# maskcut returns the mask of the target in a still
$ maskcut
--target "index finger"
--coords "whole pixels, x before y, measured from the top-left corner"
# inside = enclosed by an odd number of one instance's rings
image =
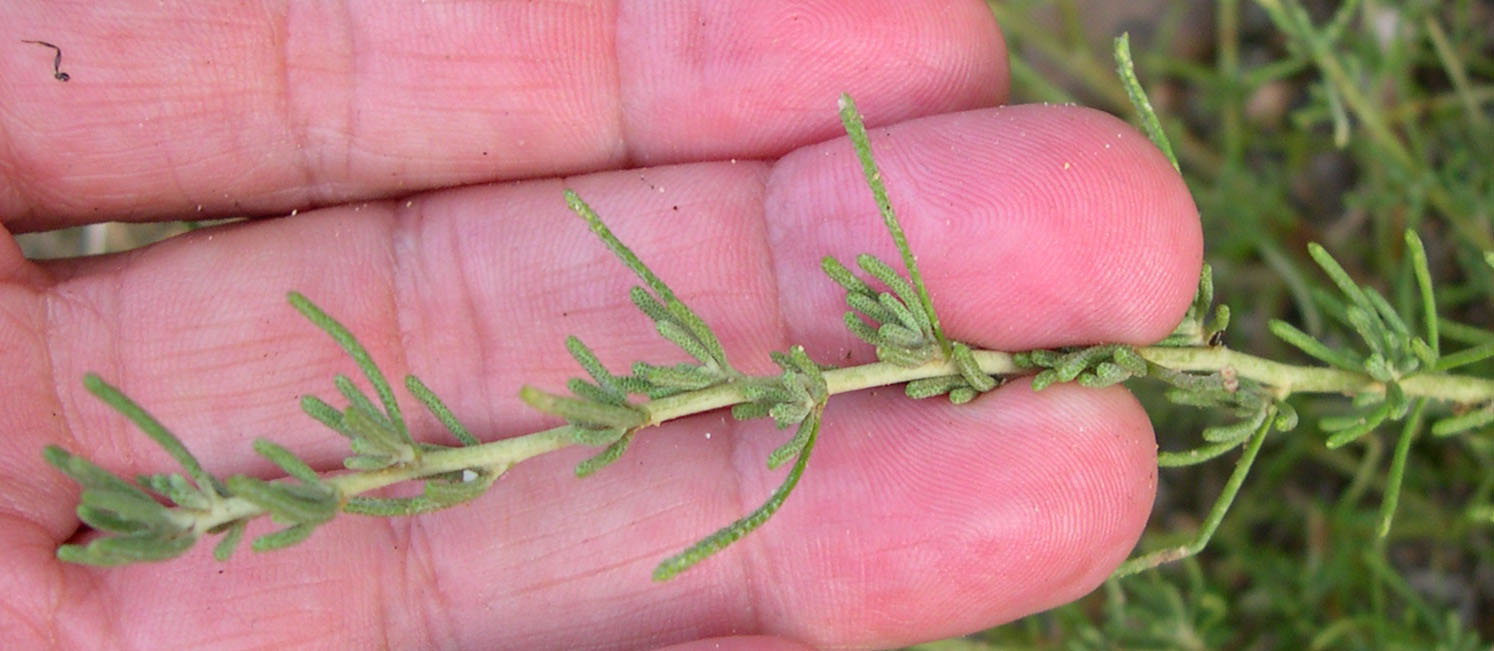
[[[950,0],[894,0],[813,4],[757,0],[702,3],[662,0],[638,3],[396,3],[357,6],[295,1],[273,15],[249,5],[192,5],[163,12],[154,1],[121,3],[78,16],[39,2],[8,6],[16,33],[58,44],[69,83],[54,79],[50,50],[15,42],[0,65],[0,219],[14,233],[109,219],[130,221],[272,214],[353,200],[403,195],[429,188],[692,160],[771,157],[839,133],[835,117],[824,110],[844,90],[885,122],[998,103],[1007,89],[1004,49],[993,19],[982,3]]]

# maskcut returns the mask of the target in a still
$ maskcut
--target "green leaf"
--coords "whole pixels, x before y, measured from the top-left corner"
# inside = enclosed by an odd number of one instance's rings
[[[641,290],[630,291],[630,297],[637,307],[657,323],[671,322],[689,333],[697,344],[681,344],[692,356],[702,352],[703,362],[729,372],[733,372],[725,357],[724,351],[714,333],[697,314],[676,297],[670,288],[639,259],[636,254],[617,238],[590,207],[574,191],[567,189],[565,195],[567,205],[587,223],[589,227],[609,249],[653,291],[656,296],[650,296]],[[680,345],[671,335],[661,330],[660,334]]]
[[[1366,289],[1365,294],[1373,306],[1375,311],[1387,332],[1387,344],[1397,346],[1402,342],[1410,338],[1409,327],[1379,291],[1371,289]]]
[[[849,331],[858,338],[871,345],[878,347],[884,345],[884,342],[876,330],[869,326],[859,317],[854,312],[846,312],[843,316],[843,321]]]
[[[879,360],[906,368],[912,368],[920,366],[928,362],[933,358],[935,351],[932,346],[915,349],[907,348],[888,343],[876,346],[876,353]]]
[[[1196,313],[1201,317],[1213,302],[1214,298],[1214,288],[1212,276],[1212,266],[1206,262],[1202,264],[1199,282],[1195,296],[1194,305],[1197,309]],[[1176,170],[1177,165],[1173,163]]]
[[[1189,466],[1203,463],[1223,455],[1241,445],[1241,440],[1226,440],[1221,442],[1209,444],[1185,451],[1163,451],[1158,453],[1157,458],[1158,466],[1164,468]]]
[[[571,378],[566,381],[567,389],[576,397],[582,400],[617,406],[624,406],[628,404],[626,398],[607,391],[598,386],[580,378]]]
[[[884,323],[877,329],[877,333],[882,340],[888,344],[905,348],[914,349],[926,343],[921,334],[894,323]]]
[[[1050,368],[1034,375],[1030,383],[1031,390],[1035,392],[1041,391],[1049,386],[1063,381],[1055,370]]]
[[[768,416],[771,405],[770,403],[752,402],[737,403],[731,407],[731,412],[734,419],[741,421],[751,420]]]
[[[334,385],[340,393],[349,403],[349,407],[363,412],[372,420],[380,425],[380,429],[385,430],[394,435],[390,440],[398,443],[398,435],[393,423],[387,416],[380,411],[347,376],[339,374],[333,377]]]
[[[666,581],[728,546],[762,525],[778,510],[797,484],[808,462],[818,432],[822,408],[822,404],[806,422],[813,422],[795,462],[782,483],[761,506],[750,513],[706,537],[683,551],[662,561],[653,571],[653,581]]]
[[[1132,377],[1131,373],[1119,365],[1112,362],[1106,361],[1096,365],[1092,372],[1081,374],[1078,379],[1078,383],[1082,386],[1093,388],[1101,388],[1114,385]]]
[[[176,474],[157,474],[137,476],[137,482],[154,492],[164,496],[175,504],[184,508],[201,511],[211,508],[213,502],[202,493],[183,476]]]
[[[996,387],[998,383],[995,378],[983,372],[976,361],[969,346],[961,342],[953,342],[951,359],[960,371],[967,385],[972,389],[979,392],[988,391]]]
[[[636,430],[630,429],[601,452],[579,463],[573,471],[578,478],[586,477],[614,462],[622,455],[630,443]]]
[[[1383,359],[1389,352],[1387,344],[1390,335],[1378,317],[1358,306],[1349,306],[1346,310],[1346,315],[1351,325],[1366,344],[1373,355],[1379,356]]]
[[[646,415],[635,406],[625,407],[603,404],[550,394],[526,385],[520,389],[520,399],[535,410],[560,416],[573,424],[592,425],[630,429],[643,425],[647,420]]]
[[[846,302],[849,307],[860,312],[877,323],[888,323],[900,320],[898,314],[883,306],[879,299],[879,295],[869,294],[855,294],[847,293]]]
[[[658,277],[625,245],[616,237],[593,210],[573,190],[565,189],[564,194],[568,207],[585,221],[593,232],[624,264],[646,283],[662,303],[666,304],[676,297],[667,285]]]
[[[1290,431],[1296,427],[1299,419],[1298,412],[1287,401],[1281,401],[1274,404],[1278,410],[1273,425],[1279,431]]]
[[[73,455],[57,445],[48,445],[43,447],[43,457],[45,461],[71,478],[85,489],[96,489],[133,495],[144,500],[151,500],[150,496],[134,485],[97,466],[85,458]]]
[[[1421,425],[1422,414],[1427,403],[1426,399],[1418,398],[1415,403],[1398,439],[1391,463],[1386,478],[1386,484],[1379,513],[1379,525],[1377,529],[1377,536],[1382,539],[1388,535],[1392,520],[1397,509],[1411,444]]]
[[[659,301],[641,287],[634,286],[630,288],[629,295],[631,302],[653,322],[666,321],[670,319],[669,313]]]
[[[357,405],[350,405],[343,411],[343,421],[354,435],[351,448],[358,453],[377,453],[386,455],[398,462],[413,461],[417,457],[415,448],[409,445],[389,426],[389,421]]]
[[[758,403],[771,403],[795,401],[808,396],[806,392],[802,397],[791,389],[792,386],[784,375],[776,378],[768,377],[753,380],[742,384],[741,389],[744,396],[750,401]]]
[[[655,323],[658,334],[704,365],[714,366],[718,363],[713,351],[696,338],[692,332],[686,328],[673,321],[660,321]]]
[[[1152,142],[1158,147],[1176,171],[1180,171],[1179,164],[1168,139],[1160,124],[1153,107],[1141,85],[1135,72],[1129,42],[1129,33],[1123,33],[1114,42],[1113,54],[1117,67],[1117,71],[1131,104],[1136,111],[1144,131]]]
[[[1432,350],[1420,336],[1411,337],[1409,346],[1412,353],[1424,368],[1431,370],[1437,369],[1438,356],[1437,352]]]
[[[1104,360],[1113,358],[1119,347],[1107,344],[1087,347],[1068,353],[1063,357],[1052,367],[1056,374],[1059,381],[1066,382],[1073,381],[1086,371],[1096,368],[1100,364],[1104,363]]]
[[[147,536],[156,532],[155,528],[122,515],[112,510],[80,504],[75,509],[75,514],[82,523],[96,530],[126,536]]]
[[[349,470],[362,471],[378,470],[395,465],[398,461],[387,456],[376,454],[356,454],[343,459],[343,466]]]
[[[338,410],[316,396],[307,395],[300,398],[300,406],[304,413],[336,432],[350,439],[356,436],[349,428],[343,420],[342,412]]]
[[[406,444],[413,446],[400,410],[389,385],[382,373],[374,363],[368,352],[341,323],[333,319],[299,292],[288,292],[287,301],[300,313],[317,327],[329,335],[355,362],[379,397],[384,407],[384,415]]]
[[[905,394],[911,399],[923,399],[945,395],[955,388],[967,386],[967,381],[961,376],[938,376],[940,377],[924,378],[908,382],[905,386]]]
[[[59,560],[70,563],[100,566],[115,566],[141,562],[150,562],[168,560],[181,555],[195,543],[197,537],[186,533],[164,538],[106,537],[95,540],[86,545],[64,544],[57,548],[56,555]]]
[[[791,439],[771,452],[767,460],[767,467],[771,470],[776,469],[784,463],[802,452],[811,435],[818,427],[818,420],[823,410],[822,407],[816,407],[800,421],[795,434]]]
[[[817,402],[822,402],[828,398],[828,385],[823,375],[821,367],[811,360],[802,346],[796,345],[790,347],[788,355],[790,364],[797,372],[798,377],[810,385],[810,396]]]
[[[97,374],[89,373],[82,378],[85,388],[100,400],[125,416],[169,454],[188,474],[201,492],[208,494],[214,490],[216,480],[204,470],[198,461],[177,437],[146,411],[116,388],[104,381]]]
[[[946,356],[949,352],[949,344],[944,335],[916,262],[888,198],[879,172],[873,159],[868,137],[861,117],[849,95],[842,93],[839,99],[840,118],[861,164],[866,182],[870,188],[884,224],[901,256],[908,277],[917,294],[919,306],[930,322],[930,329],[940,349]]]
[[[900,322],[908,328],[922,332],[930,329],[931,323],[929,316],[919,307],[919,297],[897,272],[874,256],[864,253],[857,256],[857,265],[889,288],[895,296],[890,296],[884,293],[878,294],[877,299],[883,305],[890,308],[892,303],[897,307],[892,309],[898,314]]]
[[[568,433],[573,441],[580,445],[591,446],[609,445],[615,442],[627,432],[620,428],[612,428],[592,429],[568,424],[569,429]]]
[[[621,399],[625,399],[625,396],[616,384],[614,376],[605,367],[594,353],[578,338],[574,336],[567,336],[565,343],[566,349],[603,391],[609,394],[614,394]]]
[[[281,549],[292,546],[305,540],[314,531],[316,524],[303,523],[293,525],[279,531],[264,535],[254,540],[251,546],[254,552],[263,552]]]
[[[1268,409],[1262,409],[1245,420],[1225,425],[1209,427],[1203,430],[1202,437],[1205,441],[1212,443],[1238,443],[1243,441],[1260,428],[1267,417],[1272,411]]]
[[[91,488],[82,491],[76,511],[81,521],[96,529],[129,535],[145,535],[156,537],[180,532],[182,528],[173,521],[169,511],[159,503],[147,497],[143,498],[134,493],[122,492],[105,489]]]
[[[1289,323],[1272,318],[1268,323],[1268,330],[1277,337],[1294,346],[1313,357],[1337,367],[1358,372],[1363,370],[1363,362],[1351,353],[1342,352],[1331,349]]]
[[[846,290],[849,296],[856,295],[869,296],[875,293],[869,286],[859,279],[833,257],[826,256],[821,259],[821,268],[827,276]]]
[[[1392,410],[1390,403],[1382,403],[1367,412],[1343,417],[1330,417],[1321,419],[1318,424],[1326,432],[1333,432],[1325,442],[1325,446],[1332,450],[1354,441],[1373,430],[1386,421]]]
[[[223,537],[214,547],[214,558],[219,562],[226,562],[232,555],[239,543],[247,526],[247,520],[234,520]]]
[[[1439,421],[1432,426],[1431,433],[1437,437],[1444,437],[1482,427],[1494,422],[1494,402],[1480,408],[1460,415],[1449,417]]]
[[[769,412],[778,428],[785,428],[789,425],[800,422],[807,417],[811,410],[809,406],[796,402],[781,402],[773,405],[769,408]]]
[[[722,378],[717,374],[698,366],[681,365],[671,366],[657,366],[637,361],[632,368],[634,375],[654,385],[690,391],[706,388],[720,382]]]
[[[1363,290],[1347,273],[1327,251],[1323,246],[1311,241],[1307,246],[1309,254],[1317,263],[1352,304],[1366,310],[1374,310]]]
[[[1149,372],[1149,366],[1143,357],[1131,346],[1117,346],[1114,351],[1112,359],[1129,374],[1137,377],[1146,376]]]
[[[1363,369],[1374,379],[1381,382],[1391,382],[1396,378],[1397,374],[1383,356],[1379,352],[1370,354],[1366,359]]]
[[[331,519],[335,514],[338,507],[335,492],[324,486],[301,485],[270,482],[242,475],[233,475],[226,480],[229,489],[237,496],[264,508],[277,521],[290,524],[307,523],[315,524]]]
[[[405,379],[406,389],[433,414],[463,446],[475,446],[479,443],[457,419],[441,400],[421,381],[415,375],[407,375]]]
[[[426,480],[421,495],[408,498],[375,498],[359,496],[349,498],[343,509],[347,513],[379,517],[395,517],[412,516],[452,507],[468,502],[485,493],[497,478],[497,474],[479,472],[476,478],[469,481]]]
[[[1443,356],[1437,361],[1436,370],[1441,371],[1446,371],[1456,368],[1480,362],[1494,356],[1494,342],[1459,351]]]
[[[1039,367],[1050,368],[1058,364],[1065,356],[1057,351],[1044,349],[1039,349],[1020,353],[1013,358],[1018,360],[1018,365],[1027,368],[1034,368]]]
[[[1208,325],[1209,335],[1207,342],[1211,345],[1218,344],[1216,335],[1222,335],[1227,329],[1229,325],[1231,316],[1230,308],[1226,305],[1217,305],[1212,323]]]
[[[707,324],[683,303],[675,298],[664,302],[665,308],[677,324],[698,342],[698,348],[704,348],[699,358],[703,364],[716,366],[724,370],[731,369],[721,344]],[[695,355],[690,349],[686,349],[687,353]]]
[[[318,473],[287,449],[267,439],[256,438],[252,446],[256,452],[278,466],[290,476],[309,484],[318,485],[324,485]]]
[[[894,325],[902,327],[916,334],[921,342],[925,329],[912,310],[901,301],[886,292],[877,295],[878,304],[895,317],[895,322],[884,322],[882,326]]]
[[[451,481],[429,480],[424,483],[423,494],[435,504],[438,509],[447,508],[468,502],[484,494],[496,478],[494,474],[480,474],[476,478],[466,481]]]

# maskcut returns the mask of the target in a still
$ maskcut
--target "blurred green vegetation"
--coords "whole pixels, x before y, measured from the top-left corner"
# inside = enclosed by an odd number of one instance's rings
[[[1013,102],[1079,102],[1129,117],[1133,115],[1110,58],[1109,41],[1123,30],[1131,30],[1138,73],[1164,123],[1203,218],[1207,259],[1214,267],[1217,300],[1234,308],[1226,346],[1284,361],[1313,362],[1266,332],[1269,318],[1288,320],[1327,343],[1351,344],[1356,337],[1323,314],[1329,285],[1306,254],[1306,242],[1321,242],[1359,281],[1378,287],[1403,314],[1416,314],[1417,295],[1402,233],[1411,227],[1426,241],[1447,349],[1494,342],[1494,272],[1483,256],[1494,247],[1494,9],[1490,2],[1157,1],[1113,3],[1060,1],[990,2],[1012,49]],[[973,636],[925,646],[931,649],[1044,648],[1233,649],[1488,649],[1494,629],[1494,431],[1489,426],[1442,440],[1419,431],[1410,448],[1400,505],[1388,537],[1378,537],[1378,512],[1400,426],[1390,424],[1348,446],[1330,451],[1315,420],[1349,412],[1348,399],[1293,398],[1304,423],[1292,432],[1271,435],[1251,476],[1210,545],[1197,557],[1114,582],[1073,604]],[[1233,455],[1200,466],[1161,470],[1156,508],[1138,551],[1180,544],[1192,536],[1232,469]],[[1200,429],[1223,420],[1143,394],[1164,450],[1196,446]],[[1462,370],[1480,377],[1494,376],[1494,364],[1487,360]]]
[[[185,221],[149,223],[104,222],[52,231],[18,234],[16,238],[24,256],[34,260],[64,258],[124,251],[140,247],[203,227],[236,221],[231,218],[211,221]]]

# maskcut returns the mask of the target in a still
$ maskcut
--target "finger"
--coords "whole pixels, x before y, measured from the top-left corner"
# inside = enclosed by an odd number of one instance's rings
[[[1201,258],[1201,235],[1193,203],[1182,182],[1151,145],[1117,119],[1078,107],[1013,106],[937,117],[904,126],[921,137],[903,136],[900,129],[873,129],[870,140],[893,206],[898,210],[946,331],[954,338],[1003,351],[1105,342],[1144,344],[1163,338],[1176,325],[1195,289]],[[785,305],[785,322],[805,325],[792,331],[795,341],[812,340],[858,355],[865,352],[843,327],[812,316],[846,311],[843,292],[824,281],[815,260],[837,246],[846,252],[837,256],[849,267],[856,252],[869,252],[901,269],[899,255],[888,236],[877,232],[876,209],[851,150],[842,143],[832,142],[796,151],[776,165],[767,206],[783,210],[769,234],[780,286],[800,299]]]
[[[34,524],[12,530],[56,593],[93,585],[97,601],[67,603],[80,630],[119,617],[147,618],[159,602],[206,604],[232,598],[248,612],[278,613],[253,631],[272,638],[298,635],[314,616],[319,633],[346,639],[554,639],[575,645],[608,630],[611,639],[659,642],[737,631],[786,632],[819,643],[879,644],[999,621],[1083,593],[1124,556],[1144,521],[1154,469],[1149,425],[1123,392],[1062,388],[1031,395],[1020,382],[962,410],[925,403],[884,405],[886,394],[838,398],[802,487],[767,527],[669,585],[647,582],[653,563],[752,508],[781,479],[761,462],[784,433],[710,413],[643,434],[620,463],[579,484],[566,475],[586,450],[569,450],[517,466],[474,507],[389,523],[341,518],[295,550],[214,566],[201,549],[167,567],[180,574],[167,594],[155,566],[100,570],[43,565],[44,552],[76,522],[56,497],[67,489],[31,462],[16,475],[46,478],[13,519]],[[40,370],[9,385],[52,431],[22,428],[10,458],[24,459],[45,440],[103,452],[101,463],[126,472],[159,471],[169,462],[71,387],[85,367],[114,378],[184,437],[219,472],[270,470],[243,457],[250,438],[266,433],[328,468],[343,454],[339,440],[311,428],[284,407],[352,367],[308,326],[287,318],[278,295],[299,288],[358,333],[393,377],[413,368],[485,439],[546,424],[512,398],[521,381],[552,388],[577,370],[556,352],[566,331],[592,342],[614,370],[634,359],[678,360],[626,303],[629,279],[560,204],[556,182],[452,190],[400,205],[375,204],[203,232],[125,257],[50,265],[60,281],[29,304],[52,345]],[[951,335],[979,343],[1137,340],[1164,334],[1188,302],[1197,271],[1199,226],[1180,181],[1144,140],[1112,118],[1073,108],[1009,109],[931,118],[878,131],[878,156],[915,247],[924,253],[925,272]],[[836,301],[827,281],[807,282],[822,252],[846,258],[883,235],[849,159],[831,143],[791,156],[772,169],[746,161],[621,172],[570,181],[717,331],[739,364],[762,373],[765,353],[802,340],[818,360],[841,354],[835,306],[812,314],[807,306]],[[184,608],[172,623],[200,635],[245,635],[249,629],[209,608]],[[1101,249],[1117,259],[1150,261],[1126,274],[1055,273],[1055,268],[1088,264]],[[1004,285],[1034,287],[1047,278],[1051,298],[1014,307]],[[1040,266],[1003,238],[1014,230],[1051,248]],[[972,270],[945,256],[991,250]],[[1042,144],[1027,156],[1004,155],[1028,137]],[[820,251],[791,241],[800,231],[820,239]],[[950,592],[941,577],[955,570],[969,576]],[[808,216],[826,227],[804,232],[795,223]],[[1023,317],[1050,329],[1011,323],[1018,307]],[[555,604],[566,604],[564,622],[551,621]],[[1036,164],[1052,155],[1078,165]],[[935,609],[966,605],[959,618]]]
[[[346,12],[323,3],[295,2],[272,14],[248,5],[165,11],[154,1],[116,5],[108,12],[53,15],[42,5],[11,5],[5,10],[17,31],[61,46],[71,81],[59,84],[52,76],[52,50],[21,43],[10,43],[1,85],[0,214],[11,231],[22,232],[102,220],[199,219],[215,216],[266,215],[360,199],[399,196],[434,187],[689,160],[771,157],[838,132],[831,106],[840,91],[852,92],[886,121],[998,103],[1006,91],[1005,51],[989,11],[980,2],[939,0],[815,3],[745,1],[671,2],[573,3],[377,4]]]
[[[1146,414],[1124,389],[1089,390],[1063,384],[1034,394],[1024,379],[957,408],[942,400],[910,405],[896,388],[848,396],[827,408],[823,437],[797,490],[759,539],[732,552],[744,556],[745,570],[722,562],[678,579],[685,593],[714,581],[745,586],[755,615],[774,633],[820,646],[891,648],[971,633],[1072,601],[1094,590],[1128,555],[1145,525],[1156,487],[1156,446]],[[777,477],[772,474],[708,494],[725,505],[763,495]],[[738,451],[743,477],[782,438],[756,435]]]

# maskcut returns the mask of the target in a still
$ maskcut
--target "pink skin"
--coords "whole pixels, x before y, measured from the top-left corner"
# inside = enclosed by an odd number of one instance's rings
[[[0,637],[20,647],[327,645],[340,646],[649,647],[695,641],[732,648],[886,647],[965,633],[1072,600],[1092,590],[1130,551],[1146,520],[1155,488],[1155,443],[1148,418],[1127,392],[1058,386],[1035,394],[1020,380],[961,407],[902,399],[895,387],[835,398],[801,487],[765,528],[666,585],[648,581],[654,563],[758,505],[782,478],[762,460],[788,433],[710,413],[644,432],[620,462],[581,482],[569,470],[589,452],[574,448],[518,465],[473,505],[412,519],[338,518],[293,550],[214,563],[206,544],[169,563],[104,570],[57,563],[52,549],[80,531],[71,509],[76,487],[40,462],[40,447],[55,442],[123,473],[168,471],[167,457],[79,386],[81,372],[97,370],[154,412],[217,474],[272,472],[248,451],[254,437],[270,437],[324,468],[336,467],[343,443],[296,412],[298,395],[333,396],[329,376],[355,367],[282,301],[285,290],[300,290],[356,332],[391,377],[417,372],[482,439],[499,439],[553,424],[516,400],[523,382],[554,390],[579,371],[562,351],[564,334],[580,335],[616,370],[634,359],[679,360],[625,299],[633,280],[563,205],[561,188],[572,187],[717,331],[740,368],[767,372],[767,352],[802,343],[815,359],[848,365],[872,359],[839,325],[840,296],[818,270],[819,256],[894,255],[846,141],[836,136],[835,94],[850,91],[868,117],[879,162],[948,333],[976,345],[1013,349],[1095,342],[1150,343],[1167,333],[1189,302],[1202,254],[1197,215],[1181,181],[1146,140],[1117,119],[1078,107],[1006,106],[1003,43],[982,2],[710,2],[652,2],[589,9],[561,3],[386,4],[364,10],[309,2],[258,14],[238,5],[166,12],[151,1],[94,9],[38,2],[7,5],[3,22],[62,46],[69,85],[51,79],[49,60],[27,49],[0,59],[0,217],[11,233],[86,223],[301,209],[301,215],[212,229],[116,257],[36,263],[23,260],[8,234],[0,242],[0,546]],[[410,413],[418,438],[445,440],[430,416]]]

